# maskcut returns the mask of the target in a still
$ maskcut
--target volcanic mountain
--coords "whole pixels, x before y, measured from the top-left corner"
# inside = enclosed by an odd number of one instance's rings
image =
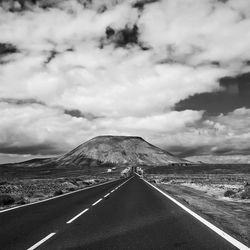
[[[92,139],[82,144],[73,150],[57,159],[57,163],[62,166],[69,165],[79,166],[83,166],[88,164],[93,165],[107,164],[124,165],[141,165],[152,166],[167,165],[175,163],[181,164],[185,164],[190,163],[183,159],[177,157],[168,152],[153,145],[149,143],[140,137],[130,136],[109,136],[99,136]]]

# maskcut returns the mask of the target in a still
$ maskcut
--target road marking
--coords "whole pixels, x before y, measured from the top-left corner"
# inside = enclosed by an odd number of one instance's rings
[[[185,206],[181,203],[176,200],[172,197],[167,194],[152,184],[147,181],[148,180],[143,179],[143,181],[144,181],[162,194],[180,207],[184,210],[190,214],[202,223],[208,227],[223,238],[239,249],[242,250],[249,250],[250,248],[245,245],[237,240],[220,229],[197,214]]]
[[[102,198],[100,198],[100,199],[93,203],[92,206],[94,206],[100,202],[101,200],[102,202]]]
[[[40,201],[38,201],[31,203],[18,206],[17,206],[3,210],[0,210],[0,213],[9,212],[7,211],[13,210],[24,207],[34,205],[40,203],[46,202],[51,200],[59,198],[79,192],[90,189],[103,185],[108,184],[119,180],[113,180],[111,181],[110,181],[103,183],[88,187],[87,187],[77,190],[67,193],[57,196],[48,198]]]
[[[90,209],[88,208],[84,210],[70,220],[65,223],[69,224],[79,217],[80,216],[85,213]],[[103,200],[103,198],[100,198],[100,199],[93,203],[92,206],[94,206]],[[115,191],[115,189],[113,190],[109,193],[104,196],[105,198],[109,196],[111,193]],[[129,179],[122,184],[121,185],[121,186],[131,179],[131,178]]]
[[[49,239],[57,233],[51,233],[44,238],[29,248],[27,249],[30,250],[34,250],[35,249]]]
[[[79,217],[80,216],[89,210],[88,208],[84,210],[70,220],[65,223],[69,224]]]

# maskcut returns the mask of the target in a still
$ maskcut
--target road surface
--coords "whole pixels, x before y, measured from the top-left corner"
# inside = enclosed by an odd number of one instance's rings
[[[5,212],[0,214],[0,249],[49,249],[53,250],[60,249],[136,249],[188,249],[197,250],[214,249],[218,250],[231,249],[237,249],[235,247],[185,211],[141,179],[137,175],[128,179],[117,181],[41,203]]]

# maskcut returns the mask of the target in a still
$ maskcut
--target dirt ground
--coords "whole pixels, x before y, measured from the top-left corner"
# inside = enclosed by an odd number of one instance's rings
[[[249,196],[243,196],[242,194],[246,188],[247,182],[250,183],[250,174],[232,174],[228,175],[212,174],[206,175],[202,174],[188,175],[169,175],[148,175],[147,178],[153,183],[166,192],[174,197],[200,215],[235,238],[249,246],[250,246],[250,228],[249,224],[250,218],[250,201]],[[225,197],[225,192],[229,190],[233,192],[231,197]]]

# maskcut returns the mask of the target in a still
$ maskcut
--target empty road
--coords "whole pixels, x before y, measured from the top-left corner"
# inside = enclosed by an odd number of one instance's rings
[[[214,232],[155,189],[150,185],[135,175],[135,176],[78,192],[45,202],[8,211],[0,214],[0,249],[49,249],[53,250],[60,249],[140,249],[190,249],[194,250],[207,249],[238,249]]]

